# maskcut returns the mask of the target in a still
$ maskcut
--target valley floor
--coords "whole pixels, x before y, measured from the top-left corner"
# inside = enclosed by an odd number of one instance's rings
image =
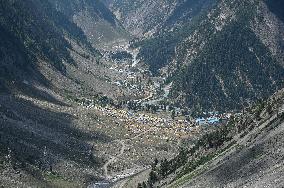
[[[162,117],[158,114],[154,114],[142,112],[132,113],[126,109],[119,109],[109,106],[103,107],[95,105],[93,106],[86,106],[70,101],[48,101],[20,94],[16,96],[8,95],[1,95],[0,99],[1,131],[1,143],[8,143],[8,148],[1,148],[5,151],[1,159],[3,165],[8,166],[11,171],[7,171],[7,168],[1,169],[0,182],[8,187],[23,186],[23,187],[35,185],[57,187],[64,187],[70,184],[81,186],[87,186],[90,182],[107,183],[111,183],[149,169],[154,159],[171,158],[177,153],[180,140],[198,132],[200,128],[189,125],[182,125],[169,117]],[[29,172],[26,167],[21,167],[21,163],[20,158],[30,158],[32,165],[28,168],[34,168],[33,173]],[[11,150],[11,160],[6,157],[10,155],[7,150]],[[38,175],[34,175],[35,171]]]

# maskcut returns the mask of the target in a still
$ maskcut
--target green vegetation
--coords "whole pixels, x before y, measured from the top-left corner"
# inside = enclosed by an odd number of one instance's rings
[[[171,16],[167,19],[163,25],[163,28],[158,35],[156,35],[152,38],[133,43],[132,47],[141,47],[138,57],[139,58],[146,62],[150,69],[153,74],[156,75],[159,73],[159,69],[167,65],[174,60],[176,53],[176,48],[185,39],[191,35],[194,30],[195,26],[198,25],[205,18],[207,10],[215,5],[215,0],[210,0],[196,1],[188,0],[178,4]]]
[[[254,18],[255,12],[250,4],[242,2],[241,6],[236,10],[237,19],[228,23],[224,27],[220,32],[213,32],[214,25],[209,22],[202,25],[199,30],[199,34],[206,43],[202,50],[191,62],[190,64],[178,70],[176,74],[172,96],[177,97],[178,93],[185,92],[186,105],[193,107],[200,106],[204,109],[230,110],[231,109],[242,108],[243,99],[254,101],[260,98],[269,96],[272,93],[280,86],[281,87],[284,76],[283,67],[276,60],[256,35],[251,29],[249,24],[249,20]],[[183,44],[182,48],[186,49],[195,44],[190,43],[188,44]],[[181,54],[181,57],[186,56]]]
[[[121,51],[123,52],[115,52],[111,54],[111,58],[114,60],[121,61],[119,60],[123,60],[132,59],[133,57],[131,54],[126,51]]]
[[[76,103],[81,104],[85,106],[94,105],[98,105],[102,107],[107,107],[105,106],[110,105],[115,106],[113,99],[107,97],[99,94],[95,96],[92,97],[92,99],[88,99],[83,97],[76,97],[72,95],[68,95],[68,93],[65,97],[66,99]]]
[[[227,124],[222,126],[211,132],[205,134],[195,142],[194,146],[190,149],[180,148],[179,153],[177,156],[170,160],[165,159],[160,161],[155,160],[152,165],[152,170],[149,176],[147,184],[149,187],[153,187],[155,183],[159,182],[171,174],[176,173],[176,180],[189,173],[192,172],[212,159],[225,151],[235,144],[235,141],[232,140],[232,135],[236,134],[235,129],[235,121],[233,117]],[[224,144],[227,143],[227,145]]]
[[[64,180],[64,178],[59,174],[55,172],[46,172],[45,175],[48,179],[48,180],[52,181],[57,180]]]
[[[175,53],[175,48],[177,44],[177,43],[181,41],[182,37],[179,33],[175,32],[171,32],[173,33],[168,33],[165,35],[158,36],[157,38],[148,39],[137,43],[133,44],[133,47],[136,47],[141,46],[141,49],[138,55],[138,58],[140,58],[144,60],[149,66],[149,68],[154,75],[157,75],[160,68],[164,67],[172,61]],[[184,34],[188,35],[189,34],[185,32]]]
[[[280,64],[251,28],[251,23],[258,15],[255,7],[258,6],[258,2],[239,1],[229,1],[225,3],[233,14],[234,19],[230,19],[221,21],[220,16],[224,7],[218,7],[213,3],[214,11],[211,11],[210,19],[208,19],[206,9],[193,16],[191,21],[186,24],[169,31],[164,29],[155,37],[137,42],[133,42],[132,46],[141,48],[138,57],[148,64],[153,74],[158,75],[160,69],[168,65],[175,60],[176,64],[172,65],[176,71],[167,79],[174,82],[171,97],[173,99],[181,98],[183,105],[202,111],[215,110],[224,111],[234,109],[241,109],[244,101],[255,101],[263,97],[267,97],[283,85],[284,72],[283,68]],[[179,20],[178,12],[175,13],[168,23]],[[216,30],[220,22],[224,22],[221,31]],[[197,51],[188,58],[188,50]],[[181,5],[177,10],[184,8]],[[282,13],[279,6],[278,12]],[[180,105],[180,100],[175,103]],[[185,3],[191,3],[190,0]],[[180,10],[180,14],[184,11]]]

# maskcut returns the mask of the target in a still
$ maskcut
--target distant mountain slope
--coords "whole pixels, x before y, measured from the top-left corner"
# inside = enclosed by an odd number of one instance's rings
[[[130,0],[121,1],[117,0],[113,0],[108,2],[109,7],[113,11],[116,16],[123,24],[125,28],[129,31],[135,36],[142,36],[146,33],[154,29],[163,22],[170,13],[176,1],[159,1],[145,0],[147,1],[137,0],[134,1]]]
[[[105,2],[106,3],[122,23],[127,30],[137,37],[148,36],[158,33],[162,30],[169,30],[175,27],[179,27],[185,23],[190,22],[191,18],[198,14],[202,9],[205,9],[211,5],[216,0],[204,0],[200,1],[184,0],[162,1],[144,0],[146,1],[137,0],[133,1],[129,0],[122,1],[118,0],[110,0]]]
[[[155,37],[134,43],[134,47],[140,46],[140,54],[138,55],[144,62],[150,66],[150,70],[155,74],[159,73],[167,75],[174,83],[172,91],[172,98],[177,99],[178,103],[200,110],[218,109],[220,110],[240,108],[246,100],[255,100],[264,96],[267,96],[282,86],[284,76],[283,61],[284,54],[283,47],[284,25],[280,18],[282,14],[279,7],[272,6],[275,1],[250,1],[238,0],[230,1],[222,0],[207,11],[203,11],[186,24],[171,31],[167,31]]]
[[[115,41],[124,40],[128,39],[128,33],[119,22],[109,9],[99,0],[85,0],[81,1],[71,0],[48,0],[53,5],[55,9],[62,13],[84,31],[85,34],[94,47],[101,47],[107,45],[104,43],[111,43]]]
[[[201,0],[197,1],[193,0],[184,0],[182,1],[178,1],[174,9],[163,25],[163,29],[166,30],[170,30],[180,28],[187,25],[196,17],[200,16],[201,13],[211,8],[216,2],[216,0]]]

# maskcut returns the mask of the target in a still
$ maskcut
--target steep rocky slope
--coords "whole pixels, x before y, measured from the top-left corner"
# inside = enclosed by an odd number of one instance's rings
[[[235,126],[238,130],[233,139],[233,145],[224,149],[220,149],[212,160],[201,165],[194,170],[171,183],[168,187],[283,187],[284,184],[283,179],[283,159],[284,153],[283,136],[284,132],[283,99],[283,89],[273,95],[270,99],[254,107],[252,111],[246,111],[244,115],[236,121]]]
[[[233,115],[228,122],[220,125],[216,125],[212,131],[204,132],[202,136],[195,140],[191,138],[183,143],[187,143],[180,148],[178,154],[173,158],[154,162],[147,180],[140,174],[131,179],[136,179],[136,185],[139,183],[138,187],[160,187],[175,188],[184,187],[188,188],[193,187],[277,187],[283,187],[283,167],[284,147],[283,143],[284,125],[284,90],[282,89],[274,94],[266,100],[261,100],[244,109],[241,113]]]
[[[27,85],[33,86],[45,84],[45,86],[52,87],[56,90],[60,90],[64,95],[69,92],[73,92],[78,94],[89,93],[93,94],[102,92],[112,95],[116,89],[116,86],[110,87],[111,83],[107,81],[105,72],[108,71],[107,62],[100,61],[101,55],[91,44],[89,39],[84,33],[69,17],[66,10],[64,13],[56,10],[53,3],[38,1],[40,0],[30,0],[25,2],[19,1],[5,1],[1,3],[1,19],[0,23],[1,35],[1,46],[0,50],[1,60],[1,76],[1,89],[7,91],[8,89],[23,88]],[[105,7],[101,8],[97,7],[98,10],[105,11]],[[107,16],[101,15],[103,19],[108,20]]]
[[[114,94],[117,88],[106,79],[108,63],[100,60],[101,54],[92,46],[82,30],[64,13],[55,9],[51,2],[38,0],[16,1],[5,0],[0,3],[0,115],[0,186],[9,187],[82,187],[95,180],[102,178],[100,174],[100,167],[102,167],[104,158],[98,156],[93,145],[112,140],[108,136],[93,130],[88,130],[87,126],[91,121],[96,125],[97,116],[88,112],[81,108],[75,109],[72,102],[66,100],[76,96],[98,96],[99,92],[109,96]],[[80,119],[81,115],[92,120]],[[105,124],[112,125],[114,121]]]
[[[1,58],[1,71],[2,69],[1,76],[13,77],[14,76],[18,76],[22,75],[13,73],[15,72],[31,68],[33,62],[39,57],[48,59],[58,70],[64,72],[64,67],[61,61],[64,60],[69,62],[67,63],[74,63],[70,57],[68,50],[71,47],[67,40],[63,37],[63,32],[67,32],[70,38],[76,40],[80,40],[82,44],[88,46],[88,44],[84,35],[74,24],[70,22],[64,17],[57,12],[48,10],[50,8],[50,4],[45,4],[31,0],[26,2],[14,1],[5,1],[1,3]],[[64,21],[65,25],[59,24]],[[49,19],[45,22],[43,20],[45,19]]]
[[[0,187],[85,187],[96,182],[107,181],[111,183],[119,178],[129,176],[146,168],[150,163],[152,157],[169,156],[173,155],[176,150],[173,143],[178,143],[178,137],[171,133],[173,140],[159,139],[165,134],[164,130],[152,129],[152,121],[158,118],[147,116],[151,122],[146,123],[140,121],[141,114],[128,114],[129,110],[119,109],[122,105],[127,106],[126,102],[119,104],[114,104],[112,98],[121,94],[122,89],[127,90],[123,94],[125,98],[135,93],[141,94],[141,88],[131,86],[128,73],[124,69],[124,65],[105,60],[84,32],[73,19],[75,12],[87,8],[92,8],[80,1],[58,1],[58,5],[53,1],[29,0],[25,1],[17,0],[13,1],[7,0],[0,3],[0,131]],[[103,7],[95,6],[97,19],[93,22],[101,20],[110,24],[116,24],[115,18]],[[125,86],[120,88],[117,82],[126,80]],[[67,9],[62,10],[59,6],[61,2]],[[130,76],[136,76],[133,69]],[[75,5],[83,5],[78,10]],[[164,147],[168,143],[172,143],[169,147]],[[143,74],[138,73],[141,79]]]

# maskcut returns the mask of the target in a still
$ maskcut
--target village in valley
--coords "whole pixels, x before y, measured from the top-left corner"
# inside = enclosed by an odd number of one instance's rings
[[[104,116],[115,118],[121,122],[123,126],[127,127],[131,132],[136,133],[140,133],[151,128],[153,130],[159,132],[162,128],[169,135],[174,135],[180,138],[185,138],[197,132],[201,129],[210,126],[217,126],[229,120],[233,113],[203,112],[203,117],[194,118],[189,115],[184,115],[181,109],[172,107],[171,112],[168,107],[165,108],[160,105],[159,106],[153,105],[149,107],[146,103],[145,106],[140,106],[139,110],[132,110],[127,104],[123,107],[119,108],[116,106],[109,105],[102,106],[97,103],[93,100],[84,99],[79,103],[83,106],[89,109],[92,109]],[[150,108],[154,108],[156,110],[146,110]],[[165,111],[162,109],[166,109]]]
[[[99,130],[109,136],[113,141],[107,145],[99,143],[91,143],[97,150],[101,158],[107,159],[102,169],[102,178],[108,180],[107,183],[104,181],[96,183],[90,187],[102,187],[106,184],[113,183],[138,173],[149,170],[154,159],[160,160],[173,158],[183,144],[191,144],[199,136],[213,130],[217,127],[227,122],[234,114],[233,112],[223,113],[215,111],[209,112],[201,112],[200,114],[193,116],[188,109],[182,109],[179,105],[178,107],[168,101],[172,83],[167,83],[165,78],[159,77],[153,77],[146,67],[136,59],[137,54],[129,49],[129,46],[116,46],[114,50],[105,52],[104,57],[107,63],[106,68],[110,69],[114,74],[109,81],[118,88],[116,94],[111,98],[107,96],[98,95],[96,96],[72,98],[70,102],[75,102],[80,108],[88,114],[93,113],[95,114],[96,119],[87,119],[83,121],[89,122],[89,130],[95,126],[96,131]]]
[[[137,57],[138,52],[137,49],[132,49],[129,43],[119,43],[121,44],[114,45],[110,51],[105,51],[104,57],[107,61],[111,61],[112,63],[109,68],[110,69],[118,73],[121,77],[116,77],[116,79],[112,80],[113,84],[120,88],[116,95],[117,101],[114,101],[116,108],[109,107],[104,109],[108,115],[123,116],[129,119],[135,119],[139,122],[145,122],[167,127],[178,128],[182,125],[184,131],[199,125],[216,125],[230,118],[234,114],[233,112],[225,113],[221,113],[217,111],[203,112],[197,115],[199,117],[192,117],[188,109],[181,109],[181,107],[177,107],[173,104],[168,102],[168,98],[170,94],[172,83],[167,83],[166,78],[160,77],[154,77]],[[80,102],[81,104],[89,107],[96,107],[96,101],[91,99],[86,99]],[[120,110],[115,110],[117,108]]]

